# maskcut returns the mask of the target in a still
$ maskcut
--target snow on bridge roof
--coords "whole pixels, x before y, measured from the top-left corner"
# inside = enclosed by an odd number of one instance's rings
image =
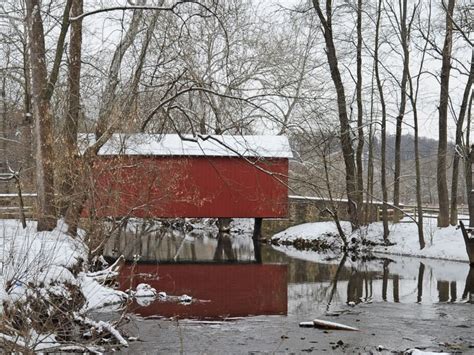
[[[118,133],[113,135],[109,141],[99,150],[99,155],[141,155],[164,156],[219,156],[236,157],[240,156],[249,157],[280,158],[291,158],[292,154],[289,143],[288,138],[284,136],[252,135],[200,135],[194,136],[190,135],[166,134],[146,134],[142,133],[132,134],[128,134]],[[80,149],[83,152],[87,146],[91,145],[95,142],[95,138],[94,134],[79,134],[78,138]]]

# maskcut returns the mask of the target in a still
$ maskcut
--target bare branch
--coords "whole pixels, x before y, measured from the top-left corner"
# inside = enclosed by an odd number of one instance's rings
[[[99,9],[84,13],[78,16],[70,18],[69,19],[70,22],[77,21],[89,16],[101,13],[108,12],[116,11],[139,10],[169,11],[173,12],[179,5],[187,3],[197,3],[194,1],[178,1],[170,7],[156,6],[121,6],[111,7]]]

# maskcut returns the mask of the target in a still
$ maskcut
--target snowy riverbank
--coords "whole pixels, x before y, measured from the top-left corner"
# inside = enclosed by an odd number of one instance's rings
[[[465,247],[461,231],[452,226],[445,228],[437,228],[435,219],[426,219],[424,225],[424,236],[426,244],[425,248],[420,251],[418,239],[417,225],[409,220],[403,220],[402,223],[394,224],[389,224],[390,232],[389,239],[394,245],[389,246],[381,245],[376,245],[371,248],[371,252],[387,254],[411,256],[426,258],[430,258],[468,262],[468,258]],[[303,241],[307,244],[316,241],[323,241],[327,244],[331,245],[333,250],[342,247],[342,243],[337,233],[336,225],[332,222],[317,222],[315,223],[308,223],[292,227],[273,236],[272,242],[280,244],[291,245]],[[343,228],[350,239],[360,240],[364,239],[371,242],[382,244],[383,227],[381,222],[374,223],[362,228],[358,231],[354,233],[350,234],[350,224],[347,222],[341,222]]]
[[[74,238],[65,234],[65,227],[60,221],[52,232],[36,232],[36,224],[30,221],[25,230],[17,220],[0,220],[0,313],[2,317],[2,327],[0,331],[0,340],[15,350],[33,350],[60,349],[68,343],[67,350],[82,349],[93,349],[81,345],[80,338],[85,337],[84,345],[94,343],[91,338],[99,339],[102,332],[122,345],[128,344],[111,324],[100,321],[96,322],[88,317],[91,310],[97,311],[107,305],[120,305],[128,296],[124,293],[102,285],[103,274],[98,277],[97,273],[88,273],[88,249],[83,240],[84,235]],[[91,328],[95,334],[87,336],[87,327]],[[71,343],[79,344],[71,347]]]

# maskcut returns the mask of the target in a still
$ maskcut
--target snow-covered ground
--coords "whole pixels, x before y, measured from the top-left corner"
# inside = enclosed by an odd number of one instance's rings
[[[66,227],[60,220],[52,232],[36,232],[36,222],[28,222],[27,228],[23,229],[19,221],[15,220],[0,220],[0,315],[7,315],[11,310],[29,312],[24,317],[31,322],[35,316],[42,317],[41,311],[31,310],[32,305],[44,302],[53,306],[57,299],[74,302],[74,298],[79,294],[85,297],[85,302],[77,312],[77,316],[87,322],[94,322],[85,317],[91,309],[98,310],[106,305],[121,304],[126,298],[126,293],[114,290],[99,283],[100,279],[96,278],[94,273],[87,273],[88,257],[88,249],[83,240],[84,234],[74,239],[65,233]],[[32,325],[29,335],[22,340],[16,338],[15,342],[31,349],[41,349],[58,346],[54,334],[38,334]],[[10,334],[0,333],[0,338],[9,341]],[[111,330],[110,325],[101,323],[101,327]]]
[[[390,233],[389,237],[390,241],[397,244],[389,247],[379,246],[374,247],[375,252],[391,254],[413,256],[427,258],[431,258],[469,262],[464,241],[461,230],[453,226],[442,228],[438,228],[436,224],[436,219],[427,219],[424,223],[424,237],[426,245],[421,251],[418,239],[418,232],[416,224],[410,222],[394,224],[390,225]],[[382,223],[375,223],[368,226],[367,231],[367,238],[374,241],[380,241],[383,231]]]
[[[92,308],[98,308],[104,305],[122,301],[124,294],[103,286],[85,272],[88,259],[88,250],[83,240],[83,234],[77,238],[73,238],[65,233],[66,226],[60,221],[55,229],[50,232],[36,232],[36,222],[28,222],[27,228],[23,229],[19,221],[15,220],[0,220],[0,263],[1,267],[0,282],[0,298],[2,302],[14,301],[24,296],[27,289],[34,286],[43,287],[49,290],[56,290],[58,283],[67,283],[80,286],[86,298],[85,310]],[[72,273],[75,268],[79,271]]]
[[[390,231],[389,240],[396,245],[389,246],[379,245],[373,247],[372,251],[378,253],[412,256],[427,258],[431,258],[469,262],[461,230],[454,227],[438,228],[435,219],[426,219],[424,223],[424,236],[426,244],[425,248],[421,250],[419,246],[417,225],[409,220],[403,220],[402,223],[394,224],[389,224]],[[317,239],[324,239],[337,246],[342,244],[338,236],[336,227],[333,222],[318,222],[302,224],[292,227],[273,236],[272,240],[284,244],[291,243],[298,239],[302,239],[310,241]],[[383,226],[381,222],[374,223],[362,228],[353,234],[350,233],[350,224],[347,222],[341,222],[343,228],[349,238],[355,237],[359,241],[361,238],[381,244],[383,232]]]
[[[279,233],[275,234],[272,238],[272,240],[285,241],[293,241],[300,238],[307,240],[311,240],[323,238],[331,238],[338,235],[338,231],[334,222],[316,222],[314,223],[307,223],[293,226]],[[341,225],[346,234],[350,234],[350,223],[348,222],[341,221]],[[336,238],[338,240],[340,239]]]
[[[0,220],[0,316],[4,320],[0,332],[0,349],[5,350],[4,343],[9,346],[8,351],[26,350],[31,351],[61,350],[101,352],[105,350],[100,341],[100,334],[104,334],[112,344],[127,346],[127,342],[112,323],[92,319],[91,314],[100,318],[101,312],[120,311],[127,299],[135,299],[139,304],[148,305],[156,300],[188,304],[194,300],[189,295],[169,296],[152,288],[146,284],[139,284],[135,290],[119,291],[106,285],[118,275],[119,261],[107,269],[93,272],[89,270],[89,251],[85,241],[85,234],[82,230],[76,238],[66,235],[67,226],[60,220],[52,232],[36,232],[36,222],[29,222],[24,230],[18,220]],[[84,340],[83,344],[75,338],[72,346],[69,341],[64,342],[61,337],[75,331],[80,333],[72,335]],[[77,323],[90,330],[83,332]],[[69,324],[58,323],[58,316],[64,321]],[[72,330],[69,323],[76,324]]]

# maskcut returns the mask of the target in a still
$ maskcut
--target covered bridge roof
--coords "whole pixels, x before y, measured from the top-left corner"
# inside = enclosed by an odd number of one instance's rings
[[[135,155],[158,156],[225,156],[236,157],[240,156],[249,157],[280,158],[291,158],[292,154],[289,143],[288,138],[284,136],[254,135],[199,135],[195,136],[189,135],[167,134],[146,134],[142,133],[130,134],[117,133],[113,135],[109,141],[99,150],[99,155]],[[95,140],[94,134],[80,134],[78,138],[81,151],[84,151],[87,146],[94,144]]]

